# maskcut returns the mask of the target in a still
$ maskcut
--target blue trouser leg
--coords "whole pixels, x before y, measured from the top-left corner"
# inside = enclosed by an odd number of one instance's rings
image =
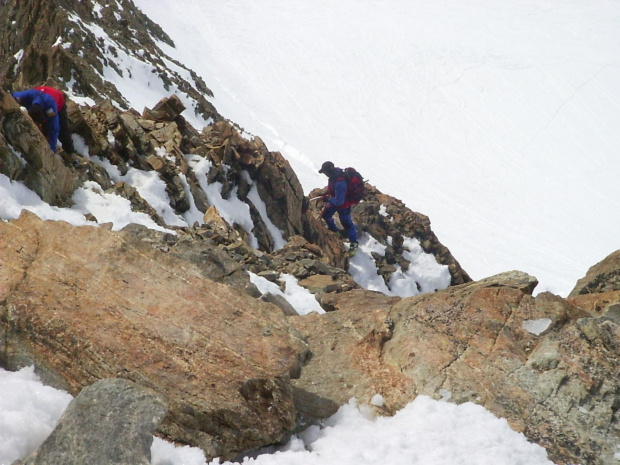
[[[338,210],[339,216],[340,221],[344,228],[347,233],[350,242],[357,242],[358,240],[357,231],[351,217],[351,208],[347,208],[343,210]]]
[[[333,205],[329,204],[324,208],[322,215],[322,217],[327,225],[329,230],[334,232],[338,232],[338,228],[335,224],[333,217],[337,209]]]

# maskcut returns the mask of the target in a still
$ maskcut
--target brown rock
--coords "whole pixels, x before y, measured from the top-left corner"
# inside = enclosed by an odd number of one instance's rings
[[[293,429],[295,421],[289,372],[298,372],[307,347],[291,329],[280,309],[202,277],[202,272],[196,265],[160,251],[143,241],[134,241],[129,232],[116,233],[99,228],[75,228],[62,222],[45,222],[25,212],[18,220],[0,223],[0,358],[5,366],[13,368],[33,362],[48,381],[75,394],[96,380],[109,377],[121,377],[157,391],[167,400],[171,410],[158,431],[169,439],[201,447],[209,457],[232,457],[235,453],[279,441]]]
[[[585,276],[577,282],[576,286],[569,295],[570,298],[581,294],[591,294],[614,291],[620,291],[620,250],[617,250],[600,262],[590,268]]]
[[[177,95],[173,95],[159,101],[152,110],[144,109],[143,116],[145,118],[156,120],[173,121],[185,110],[185,107]]]
[[[334,406],[341,405],[353,397],[367,403],[377,392],[385,398],[384,412],[393,413],[421,394],[460,403],[470,401],[483,405],[494,414],[507,419],[513,429],[524,433],[529,439],[547,448],[554,463],[582,463],[605,465],[611,462],[620,429],[617,416],[620,364],[618,347],[620,311],[613,305],[597,318],[557,296],[544,292],[535,298],[527,293],[535,279],[522,273],[513,272],[427,294],[405,299],[368,298],[364,290],[338,294],[334,312],[290,320],[307,339],[313,356],[294,385],[298,409],[307,421],[333,413]]]
[[[301,420],[306,423],[330,416],[335,413],[339,406],[344,404],[352,397],[356,397],[363,403],[368,403],[375,393],[388,393],[388,388],[412,400],[415,396],[410,380],[396,370],[382,363],[381,355],[384,344],[392,335],[392,323],[387,310],[368,306],[363,309],[355,311],[337,311],[320,315],[315,313],[302,317],[291,318],[292,322],[307,340],[312,352],[312,359],[303,369],[300,379],[294,381],[295,393],[295,404]]]
[[[332,276],[324,275],[313,275],[299,282],[299,285],[307,289],[312,293],[323,292],[333,292],[339,289],[340,283],[335,282],[335,280]]]
[[[606,292],[593,294],[582,294],[567,298],[567,301],[579,308],[587,312],[591,316],[596,317],[600,316],[611,307],[620,304],[620,291],[614,291],[610,292]]]

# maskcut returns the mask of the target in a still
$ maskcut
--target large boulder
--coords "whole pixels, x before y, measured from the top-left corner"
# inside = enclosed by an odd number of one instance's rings
[[[4,368],[13,369],[34,363],[42,378],[51,384],[77,394],[85,387],[103,378],[120,377],[152,389],[165,399],[171,410],[157,431],[168,439],[201,447],[209,457],[232,457],[238,452],[281,441],[296,426],[290,377],[299,373],[308,348],[279,308],[205,278],[203,269],[164,248],[153,247],[148,241],[134,239],[131,231],[112,232],[102,228],[84,227],[76,228],[62,222],[42,221],[28,212],[17,220],[0,223],[0,359]]]
[[[615,306],[598,317],[549,292],[533,297],[530,293],[536,280],[523,273],[512,272],[451,288],[435,293],[395,300],[358,290],[334,295],[331,302],[336,311],[325,314],[291,318],[292,323],[307,339],[313,356],[299,379],[294,381],[297,408],[305,422],[329,416],[352,396],[368,404],[376,393],[385,398],[381,411],[391,415],[420,394],[459,403],[471,401],[484,406],[494,414],[507,419],[512,428],[548,449],[550,458],[557,463],[583,463],[605,465],[611,463],[620,430],[617,413],[620,402],[620,359],[618,347],[620,324]]]
[[[101,380],[83,389],[80,393],[68,406],[55,429],[39,448],[25,460],[16,463],[15,465],[149,465],[151,461],[151,447],[155,430],[165,416],[167,408],[164,400],[153,391],[126,380],[113,378]]]

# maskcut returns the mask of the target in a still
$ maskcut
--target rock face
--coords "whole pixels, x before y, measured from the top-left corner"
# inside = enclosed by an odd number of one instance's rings
[[[213,94],[195,73],[166,55],[156,41],[173,46],[171,39],[130,1],[122,0],[102,4],[89,0],[76,1],[68,0],[9,0],[0,2],[0,82],[12,85],[11,91],[20,90],[45,83],[57,86],[101,103],[108,99],[125,109],[129,108],[127,101],[112,83],[103,79],[104,75],[116,74],[121,79],[131,79],[137,67],[151,73],[162,89],[176,88],[194,103],[196,111],[207,119],[220,120],[221,116],[205,98]],[[128,66],[122,56],[132,56],[132,65]],[[166,63],[174,63],[179,71],[171,70]],[[71,89],[64,88],[64,83],[71,82]],[[182,74],[191,76],[186,79]]]
[[[55,429],[38,450],[25,460],[15,465],[130,465],[149,465],[151,461],[150,450],[155,430],[165,416],[167,410],[165,402],[154,392],[129,381],[121,379],[103,379],[85,388],[80,393],[68,406]]]
[[[294,428],[295,421],[290,374],[298,374],[307,351],[306,345],[291,327],[280,309],[205,278],[198,266],[132,238],[129,232],[114,233],[101,228],[75,228],[61,222],[44,222],[25,212],[19,220],[0,223],[0,348],[2,365],[11,369],[34,363],[47,382],[75,393],[102,378],[121,377],[154,390],[164,398],[171,410],[157,431],[172,440],[201,447],[209,457],[230,457],[237,452],[280,441]]]
[[[594,294],[615,291],[620,291],[620,249],[613,253],[597,264],[591,267],[583,278],[578,281],[575,287],[568,296],[570,297],[585,294]]]
[[[319,219],[320,210],[305,197],[300,183],[288,162],[278,152],[270,152],[259,138],[244,139],[231,124],[221,121],[196,132],[180,114],[185,107],[176,96],[165,98],[141,115],[133,111],[119,111],[109,101],[94,107],[78,106],[69,101],[68,112],[73,132],[84,139],[90,158],[80,157],[77,166],[50,151],[28,117],[20,112],[10,95],[3,93],[1,120],[5,144],[0,134],[0,172],[12,179],[24,182],[50,203],[69,206],[75,188],[89,182],[99,186],[99,190],[128,199],[134,211],[147,214],[160,226],[175,229],[167,224],[162,215],[146,202],[136,188],[124,181],[114,182],[102,165],[104,161],[114,166],[122,176],[132,169],[155,172],[165,185],[171,209],[180,218],[193,207],[205,214],[199,224],[185,228],[196,240],[230,246],[241,240],[250,243],[250,233],[238,224],[231,225],[223,219],[213,204],[217,199],[207,185],[216,185],[222,199],[235,199],[246,204],[253,225],[251,234],[256,242],[252,248],[273,254],[273,260],[267,261],[248,250],[243,253],[251,270],[256,273],[266,272],[273,266],[302,280],[315,274],[330,277],[346,275],[348,259],[340,237],[328,231]],[[453,285],[469,281],[469,276],[432,232],[428,218],[407,208],[400,202],[367,185],[368,199],[354,208],[354,215],[362,232],[367,232],[386,247],[386,255],[375,257],[382,276],[387,282],[397,266],[406,271],[409,263],[404,257],[403,236],[416,238],[427,253],[433,254],[438,262],[449,267]],[[275,226],[289,245],[285,250],[277,251],[276,240],[271,231]],[[289,254],[294,247],[307,250],[304,257],[295,251],[297,257],[314,261],[300,266],[300,260],[291,260]],[[344,290],[356,285],[345,280],[338,285]]]
[[[620,383],[619,321],[616,306],[599,316],[548,293],[542,293],[535,298],[528,294],[536,280],[524,274],[514,272],[454,287],[438,292],[405,299],[392,300],[363,291],[337,294],[332,301],[336,311],[327,314],[292,318],[293,324],[307,339],[313,356],[295,383],[296,405],[307,422],[327,416],[351,397],[367,403],[377,392],[385,398],[384,413],[392,414],[420,393],[458,403],[470,401],[483,405],[496,415],[507,419],[514,430],[524,433],[530,440],[547,448],[551,459],[558,463],[583,463],[605,465],[611,463],[620,430],[618,414]]]

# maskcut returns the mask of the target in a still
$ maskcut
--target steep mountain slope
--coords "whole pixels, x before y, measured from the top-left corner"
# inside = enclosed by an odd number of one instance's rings
[[[162,77],[156,67],[167,60],[144,36],[145,48],[132,30],[141,20],[128,2],[53,3],[44,1],[2,3],[2,18],[22,32],[2,52],[8,54],[3,73],[7,89],[53,81],[75,92],[68,114],[80,156],[75,159],[52,153],[34,124],[5,90],[0,92],[0,186],[26,186],[59,211],[72,213],[74,223],[98,228],[43,221],[17,208],[0,221],[0,240],[7,253],[0,255],[0,362],[11,369],[31,364],[74,393],[99,378],[119,376],[159,390],[172,405],[159,433],[169,439],[202,447],[209,457],[232,457],[249,449],[282,441],[306,420],[324,418],[353,394],[366,398],[379,392],[386,398],[382,413],[392,413],[422,392],[437,399],[453,396],[455,402],[476,401],[503,417],[531,440],[545,445],[558,463],[585,462],[602,465],[613,456],[618,427],[618,337],[616,261],[604,265],[603,282],[583,288],[606,290],[604,297],[566,300],[548,293],[532,297],[537,280],[523,273],[508,273],[475,283],[431,230],[429,218],[367,183],[368,197],[352,211],[369,248],[350,260],[341,237],[326,230],[318,218],[321,206],[309,201],[292,166],[279,152],[271,151],[259,137],[249,138],[205,105],[203,116],[215,120],[199,130],[182,115],[206,98],[187,70]],[[284,288],[285,274],[297,281],[327,315],[295,316],[285,301],[260,293],[256,278]],[[406,298],[364,290],[350,278],[352,262],[363,255],[385,290],[407,287]],[[141,98],[158,97],[137,111],[123,100],[124,85],[145,69],[153,86]],[[447,289],[430,288],[418,257],[425,256],[448,277]],[[109,220],[109,210],[122,208],[151,229]],[[58,40],[60,34],[94,44],[89,50]],[[151,196],[145,185],[156,186],[160,196]]]
[[[138,79],[145,84],[143,106],[152,106],[166,94],[177,93],[189,107],[206,120],[221,120],[216,110],[206,99],[212,94],[203,81],[191,70],[167,56],[161,49],[162,44],[173,45],[171,39],[130,1],[120,0],[103,4],[92,0],[76,2],[69,0],[13,0],[0,3],[0,81],[6,90],[20,90],[30,86],[48,83],[98,103],[108,99],[121,108],[127,109],[130,105],[127,99],[128,88],[122,84],[125,80]]]
[[[271,252],[278,244],[278,238],[269,229],[272,223],[288,239],[299,233],[312,243],[327,244],[332,264],[343,268],[345,264],[340,248],[315,225],[310,225],[318,214],[315,203],[311,216],[296,175],[279,154],[268,151],[260,139],[249,143],[228,125],[198,133],[181,114],[189,114],[195,122],[197,110],[213,122],[223,119],[207,101],[208,90],[192,72],[171,61],[158,46],[171,45],[170,39],[129,2],[109,2],[104,6],[95,1],[59,2],[3,2],[1,13],[6,26],[18,33],[2,44],[3,80],[12,89],[48,82],[65,89],[79,102],[95,102],[98,107],[81,109],[70,100],[68,107],[71,126],[82,147],[81,165],[76,174],[79,184],[93,180],[99,187],[85,187],[90,196],[96,189],[111,190],[131,199],[134,210],[147,212],[159,226],[189,226],[203,222],[202,216],[216,200],[205,192],[207,183],[217,190],[216,196],[225,200],[239,198],[250,207],[246,219],[237,220],[237,227],[252,245]],[[419,241],[425,252],[436,255],[440,264],[449,266],[453,285],[471,279],[430,230],[430,222],[421,214],[410,212],[404,204],[372,190],[367,205],[356,214],[363,225],[372,222],[383,225],[373,231],[374,238],[390,248],[389,259],[379,258],[382,278],[388,282],[393,274],[406,272],[410,261],[402,257],[403,247],[394,255],[390,240],[396,233]],[[8,145],[3,151],[3,172],[12,179],[28,180],[38,171],[30,166],[20,167],[10,147],[26,147],[30,142],[19,139],[20,130],[15,130],[11,117],[4,120]],[[168,205],[153,208],[135,189],[120,187],[140,182],[131,170],[154,172],[164,185]],[[73,202],[69,197],[75,186],[43,192],[41,179],[26,183],[48,202],[65,206]],[[146,103],[139,117],[133,109],[125,113],[115,110],[128,106],[124,96],[138,84],[147,85],[141,99]],[[209,158],[210,167],[204,187],[199,185],[196,156]],[[55,173],[65,172],[64,168],[48,169],[46,183],[53,183]],[[389,215],[379,210],[386,201],[392,205]],[[35,158],[48,164],[51,160],[41,151]],[[174,92],[176,97],[152,106],[163,97]],[[261,213],[259,202],[267,203],[267,212]],[[255,188],[260,197],[251,201]],[[382,219],[391,215],[391,225]],[[140,100],[132,92],[133,104]]]
[[[316,170],[325,159],[357,167],[381,190],[401,199],[409,208],[429,214],[436,232],[476,280],[509,269],[526,270],[541,281],[538,291],[547,290],[565,296],[589,267],[617,248],[617,238],[620,159],[616,153],[620,142],[620,68],[617,57],[620,46],[620,7],[616,1],[550,0],[545,2],[505,0],[442,1],[438,2],[399,0],[340,1],[230,0],[216,6],[197,0],[136,0],[136,4],[174,38],[177,49],[169,51],[209,81],[218,110],[286,156],[307,191],[323,183]]]

